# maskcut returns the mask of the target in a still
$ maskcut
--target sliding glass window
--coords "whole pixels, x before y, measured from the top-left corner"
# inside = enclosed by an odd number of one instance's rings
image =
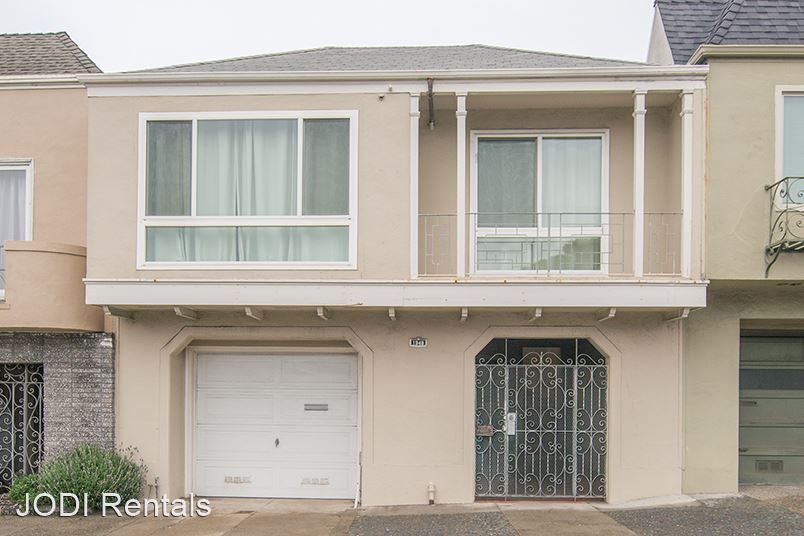
[[[603,269],[601,257],[604,220],[604,146],[605,134],[587,134],[479,135],[476,139],[476,211],[473,216],[475,272],[557,271],[599,271]]]
[[[145,173],[141,260],[148,264],[171,263],[253,263],[286,265],[299,264],[349,266],[353,264],[353,202],[355,151],[352,132],[353,120],[349,112],[340,117],[319,116],[224,118],[200,116],[185,119],[174,115],[162,120],[150,117],[145,120]]]

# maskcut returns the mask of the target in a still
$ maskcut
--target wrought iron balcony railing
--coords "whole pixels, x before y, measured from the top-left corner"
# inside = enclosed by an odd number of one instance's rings
[[[786,177],[764,188],[770,193],[770,226],[768,244],[765,251],[766,263],[765,277],[767,278],[770,270],[782,252],[804,252],[804,177]]]
[[[625,276],[633,274],[633,213],[473,213],[466,215],[467,265],[471,274],[488,274]],[[644,271],[646,275],[678,276],[680,272],[680,237],[681,213],[645,213]],[[420,241],[423,247],[420,257],[420,275],[457,275],[457,239],[455,214],[420,214]]]

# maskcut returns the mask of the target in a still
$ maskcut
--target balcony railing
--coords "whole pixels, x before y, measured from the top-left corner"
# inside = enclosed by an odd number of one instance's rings
[[[804,252],[804,177],[786,177],[764,188],[770,193],[770,227],[768,244],[766,248],[766,266],[765,277],[767,278],[770,270],[782,252]]]
[[[6,288],[5,277],[5,250],[2,244],[0,244],[0,298],[2,298],[4,294],[5,286]]]
[[[572,275],[627,276],[633,274],[633,213],[471,213],[466,216],[467,264],[471,274]],[[420,257],[420,274],[426,276],[451,276],[457,273],[457,216],[453,214],[420,214],[420,242],[424,245]],[[655,276],[677,276],[680,272],[680,239],[681,213],[645,213],[644,274]]]

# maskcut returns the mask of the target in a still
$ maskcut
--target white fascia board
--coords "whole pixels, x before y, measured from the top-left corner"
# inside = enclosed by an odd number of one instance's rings
[[[584,307],[659,308],[706,307],[706,282],[654,282],[644,281],[594,282],[590,281],[534,282],[373,282],[294,281],[290,282],[186,280],[173,281],[107,280],[86,280],[86,300],[89,305],[122,306],[263,306],[395,307]]]
[[[340,93],[423,93],[427,91],[426,78],[435,78],[437,93],[486,93],[520,91],[631,91],[638,88],[665,91],[700,89],[704,88],[708,66],[636,66],[622,68],[482,70],[470,71],[383,71],[357,72],[291,72],[197,73],[157,73],[101,74],[81,75],[80,80],[87,85],[89,97],[152,96],[245,95]]]
[[[82,88],[84,86],[75,75],[68,75],[60,74],[58,75],[10,75],[0,76],[0,90],[5,89],[51,89],[74,88]]]

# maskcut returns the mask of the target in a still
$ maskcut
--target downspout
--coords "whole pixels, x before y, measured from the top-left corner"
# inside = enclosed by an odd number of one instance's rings
[[[428,116],[428,125],[430,130],[434,130],[435,125],[434,108],[433,88],[434,80],[432,77],[426,79],[427,84]]]

